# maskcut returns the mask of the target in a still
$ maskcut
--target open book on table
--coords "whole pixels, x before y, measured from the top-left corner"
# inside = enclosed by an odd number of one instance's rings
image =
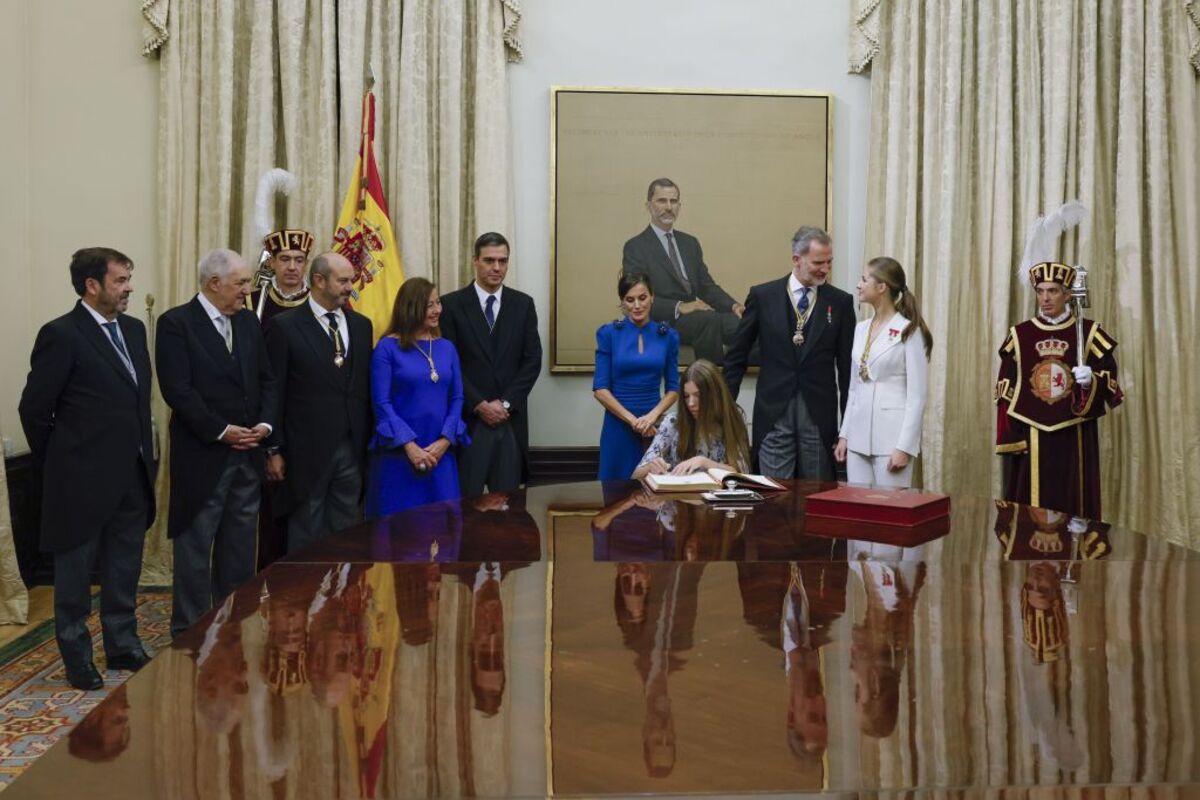
[[[743,473],[716,468],[703,471],[698,471],[689,475],[649,474],[643,478],[651,490],[657,492],[699,492],[726,488],[726,483],[731,480],[735,482],[735,488],[765,491],[786,491],[786,487],[767,476]]]

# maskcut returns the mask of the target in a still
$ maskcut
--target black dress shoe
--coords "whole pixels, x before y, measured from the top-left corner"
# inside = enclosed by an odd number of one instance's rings
[[[103,679],[93,663],[89,662],[78,667],[67,666],[65,670],[67,680],[74,688],[86,691],[100,690],[103,686]]]
[[[118,655],[108,656],[106,659],[107,668],[111,670],[130,670],[135,672],[139,670],[149,662],[151,658],[140,645],[136,649]]]

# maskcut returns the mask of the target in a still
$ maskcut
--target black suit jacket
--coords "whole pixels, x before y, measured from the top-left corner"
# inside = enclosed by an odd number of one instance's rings
[[[41,549],[53,552],[67,551],[96,536],[114,512],[132,481],[146,480],[150,498],[147,528],[154,519],[153,437],[150,414],[152,374],[144,324],[122,313],[116,318],[137,376],[136,384],[106,334],[79,301],[73,311],[45,324],[39,331],[31,357],[31,369],[19,403],[19,415],[36,464],[41,467],[42,485]]]
[[[361,464],[365,462],[367,443],[372,430],[372,412],[369,377],[373,342],[373,327],[368,317],[348,309],[344,310],[349,331],[349,350],[342,368],[335,366],[333,342],[307,303],[276,315],[265,331],[266,346],[278,387],[277,425],[266,444],[280,447],[286,466],[279,513],[287,513],[298,502],[309,496],[316,481],[343,439],[350,437]]]
[[[461,362],[464,390],[463,416],[469,426],[478,421],[473,409],[481,402],[497,399],[509,401],[510,420],[521,449],[525,475],[528,461],[528,396],[540,373],[542,362],[542,347],[537,327],[537,315],[533,300],[529,295],[506,286],[502,290],[500,310],[490,333],[473,284],[442,297],[443,311],[440,323],[442,335],[454,344]]]
[[[653,285],[654,295],[652,319],[674,323],[676,303],[701,299],[718,312],[730,312],[736,301],[713,280],[704,261],[701,247],[696,237],[677,230],[673,231],[676,245],[689,279],[691,291],[686,288],[654,231],[648,225],[646,229],[626,242],[623,249],[623,272],[641,272],[648,275]]]
[[[155,356],[161,394],[173,413],[170,422],[170,471],[171,487],[167,536],[174,537],[185,531],[213,491],[228,461],[236,451],[218,440],[227,425],[251,427],[263,422],[275,426],[277,398],[276,388],[259,323],[253,312],[243,309],[232,315],[234,350],[231,354],[197,298],[167,311],[158,321]],[[262,447],[248,451],[260,470],[264,464]]]
[[[733,396],[737,397],[751,348],[756,341],[760,344],[761,368],[758,377],[753,414],[753,451],[755,462],[761,441],[783,415],[792,397],[800,392],[825,445],[831,449],[836,443],[839,413],[844,412],[850,382],[851,350],[856,322],[853,301],[849,294],[831,285],[822,285],[818,289],[806,330],[805,343],[798,348],[792,340],[795,331],[796,315],[786,277],[752,287],[745,304],[745,311],[726,355],[723,374]]]

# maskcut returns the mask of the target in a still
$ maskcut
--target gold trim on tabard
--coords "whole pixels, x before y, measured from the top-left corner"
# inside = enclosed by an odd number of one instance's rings
[[[1052,324],[1044,322],[1036,315],[1029,320],[1038,328],[1045,331],[1058,331],[1067,329],[1073,327],[1075,323],[1075,318],[1072,313],[1064,322],[1056,324]],[[1015,332],[1015,326],[1013,330]]]
[[[1008,454],[1024,452],[1027,448],[1026,444],[1023,442],[1016,442],[1018,443],[1013,443],[998,445],[996,447],[996,454]]]
[[[1029,432],[1030,476],[1030,506],[1040,506],[1040,467],[1039,430],[1035,427],[1030,427]]]

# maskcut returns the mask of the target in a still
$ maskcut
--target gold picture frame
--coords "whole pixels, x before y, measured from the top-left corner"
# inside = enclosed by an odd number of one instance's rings
[[[784,275],[790,267],[789,239],[800,225],[832,226],[833,95],[827,92],[555,86],[551,88],[550,140],[551,246],[550,368],[552,373],[593,373],[595,329],[620,315],[616,288],[624,243],[647,228],[646,190],[653,178],[668,177],[679,186],[681,206],[678,230],[698,237],[712,278],[736,300],[743,301],[750,286]]]

